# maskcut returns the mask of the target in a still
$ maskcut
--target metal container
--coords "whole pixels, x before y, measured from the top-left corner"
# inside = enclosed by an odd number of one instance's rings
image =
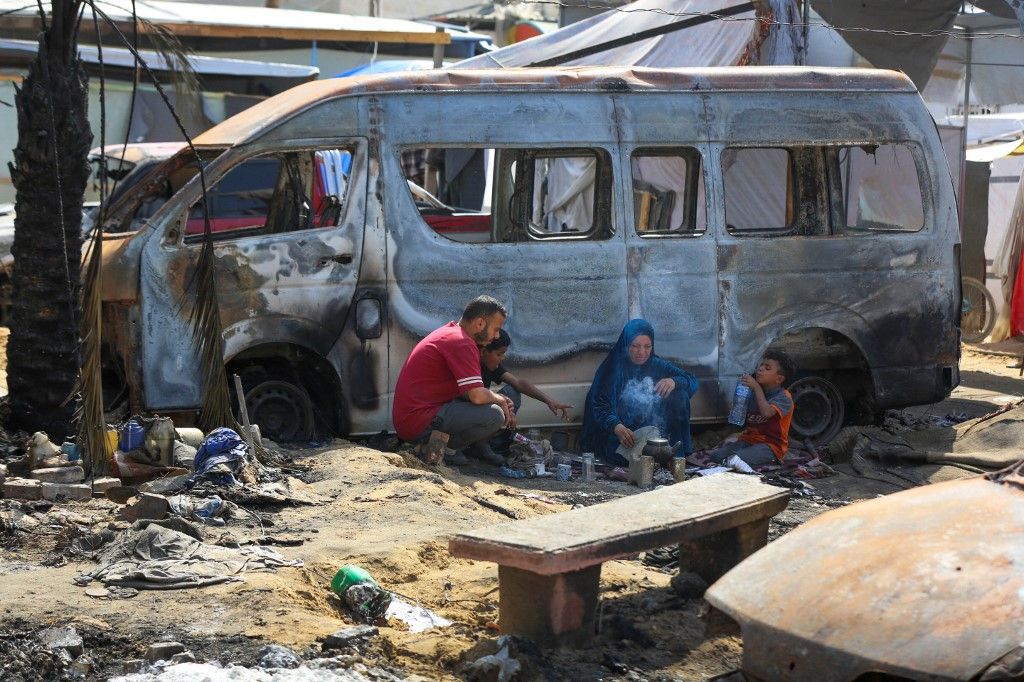
[[[571,477],[571,473],[572,469],[570,464],[562,463],[557,465],[556,476],[557,481],[569,481]]]
[[[543,457],[539,457],[534,459],[534,471],[535,475],[539,476],[543,476],[546,472],[545,465],[545,461]]]

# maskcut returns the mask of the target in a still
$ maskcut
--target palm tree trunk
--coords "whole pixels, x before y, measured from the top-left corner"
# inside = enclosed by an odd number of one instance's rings
[[[83,196],[89,173],[87,154],[93,140],[87,117],[87,76],[77,57],[76,15],[80,3],[72,0],[53,0],[51,22],[40,35],[39,52],[15,97],[18,120],[18,138],[11,173],[16,191],[12,315],[8,354],[9,412],[8,427],[31,431],[44,430],[56,441],[70,433],[75,403],[69,399],[75,389],[79,365],[80,271],[82,247],[81,227]]]

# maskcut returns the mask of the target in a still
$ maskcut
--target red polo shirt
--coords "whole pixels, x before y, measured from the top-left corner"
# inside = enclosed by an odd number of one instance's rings
[[[484,386],[481,375],[479,350],[474,340],[455,322],[450,323],[430,333],[416,345],[401,369],[396,386],[392,413],[393,423],[400,438],[413,441],[424,432],[441,407],[471,389]]]

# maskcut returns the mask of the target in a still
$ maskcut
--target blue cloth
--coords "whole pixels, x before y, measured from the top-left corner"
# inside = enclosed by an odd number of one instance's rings
[[[248,449],[247,445],[234,430],[222,426],[210,432],[202,443],[196,454],[193,466],[195,473],[187,480],[186,487],[191,487],[201,478],[206,477],[218,484],[227,485],[233,485],[236,481],[231,473],[218,473],[209,471],[220,464],[225,464],[233,472],[237,472],[244,462]]]
[[[613,428],[620,423],[633,430],[646,426],[657,426],[663,437],[668,438],[671,444],[682,443],[676,456],[683,456],[692,452],[690,429],[690,399],[696,392],[698,385],[694,376],[657,356],[654,351],[654,330],[650,323],[642,319],[634,319],[626,324],[614,347],[598,368],[586,399],[580,443],[583,451],[594,452],[596,456],[611,464],[624,465],[626,460],[615,452],[619,444]],[[642,365],[636,365],[629,358],[628,348],[634,339],[641,334],[650,337],[652,345],[651,357]],[[654,392],[654,385],[663,378],[672,378],[677,386],[668,397],[663,399]]]

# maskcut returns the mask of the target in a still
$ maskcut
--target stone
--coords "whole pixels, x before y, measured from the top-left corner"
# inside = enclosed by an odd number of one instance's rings
[[[142,659],[129,659],[122,662],[121,667],[123,674],[132,674],[141,672],[146,665],[146,661]]]
[[[323,643],[322,648],[326,650],[333,649],[340,649],[350,646],[360,640],[376,636],[379,633],[378,628],[368,625],[363,625],[344,629],[327,636]]]
[[[0,464],[0,485],[4,482],[8,474],[8,470],[6,465]]]
[[[65,650],[74,657],[80,656],[84,650],[83,642],[82,638],[73,627],[67,626],[60,627],[48,628],[41,631],[38,636],[40,641],[44,648],[50,651],[57,651],[61,649]]]
[[[297,668],[301,663],[301,659],[294,652],[287,648],[279,645],[266,645],[257,653],[258,661],[257,665],[261,668],[268,669]]]
[[[84,479],[85,475],[83,468],[80,466],[66,466],[62,467],[46,468],[35,469],[31,474],[31,478],[38,480],[45,483],[79,483]]]
[[[708,583],[699,575],[693,572],[686,571],[673,576],[670,582],[672,591],[682,598],[691,599],[703,597],[704,594],[708,587]]]
[[[104,494],[109,489],[121,486],[121,479],[114,477],[104,477],[93,480],[92,486],[94,493]]]
[[[94,665],[93,660],[87,656],[80,656],[72,663],[71,668],[73,672],[82,677],[86,677],[92,672]]]
[[[166,498],[160,495],[149,493],[139,493],[135,498],[129,499],[128,504],[121,512],[126,519],[133,522],[142,519],[161,520],[168,516],[170,507]]]
[[[92,495],[92,490],[90,486],[86,484],[68,484],[43,482],[41,485],[43,499],[53,501],[60,499],[77,500],[84,500],[91,499]]]
[[[170,664],[189,663],[196,663],[196,658],[193,653],[189,651],[174,654],[170,659]]]
[[[146,659],[151,662],[155,662],[161,660],[167,660],[176,654],[182,653],[187,650],[183,644],[176,642],[158,642],[150,645],[147,650]]]
[[[9,478],[4,482],[3,489],[5,498],[11,498],[31,500],[37,500],[41,499],[42,495],[41,483],[35,479]]]

